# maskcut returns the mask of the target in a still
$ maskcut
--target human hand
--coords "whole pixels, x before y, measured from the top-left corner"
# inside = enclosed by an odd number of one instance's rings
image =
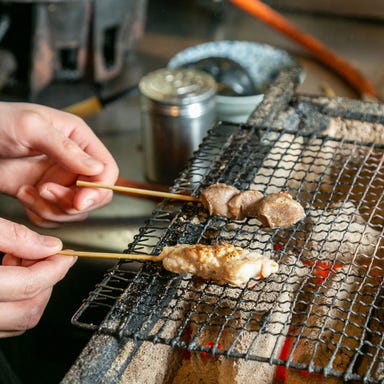
[[[38,323],[50,298],[53,286],[66,275],[69,269],[76,261],[76,257],[61,256],[56,254],[63,248],[60,240],[53,237],[40,235],[21,225],[0,218],[0,248],[5,253],[0,270],[0,337],[7,337],[16,336],[33,327]]]
[[[108,184],[114,184],[118,175],[118,168],[112,156],[88,125],[80,118],[71,114],[44,106],[30,103],[10,103],[0,102],[0,173],[2,177],[0,192],[16,197],[23,204],[30,219],[34,224],[44,227],[54,227],[63,222],[84,220],[90,211],[108,204],[112,197],[112,191],[90,188],[77,188],[75,181],[79,179]]]

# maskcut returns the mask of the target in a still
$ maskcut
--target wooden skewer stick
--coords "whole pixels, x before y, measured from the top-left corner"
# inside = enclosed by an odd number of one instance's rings
[[[125,259],[143,261],[153,261],[157,262],[162,261],[163,257],[159,256],[148,255],[134,254],[117,253],[103,252],[93,252],[85,251],[65,250],[61,250],[58,254],[69,256],[73,256],[93,258],[97,258],[120,259]]]
[[[108,189],[119,192],[137,194],[149,196],[158,197],[196,202],[200,202],[200,199],[192,196],[185,195],[173,193],[136,188],[119,186],[113,185],[102,184],[78,180],[76,185],[80,187],[87,187]]]

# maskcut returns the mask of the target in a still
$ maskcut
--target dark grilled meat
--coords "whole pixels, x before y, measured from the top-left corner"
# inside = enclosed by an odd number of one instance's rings
[[[265,196],[260,192],[256,190],[252,190],[240,191],[236,188],[222,183],[216,183],[202,190],[200,199],[204,207],[208,210],[210,215],[215,216],[221,216],[236,220],[242,220],[248,217],[255,217],[259,219],[263,225],[273,228],[282,227],[286,227],[294,224],[305,217],[304,209],[298,201],[294,200],[290,194],[286,191],[270,194]]]
[[[241,192],[236,188],[232,186],[227,185],[223,183],[216,183],[218,184],[213,184],[202,191],[200,198],[203,205],[209,212],[209,214],[213,216],[217,216],[230,217],[230,213],[228,207],[228,203],[232,198],[234,196]]]
[[[257,216],[263,225],[273,228],[282,227],[286,227],[294,224],[301,220],[305,217],[304,209],[300,203],[293,199],[291,195],[285,191],[282,192],[270,194],[266,196],[258,203],[257,212]]]
[[[231,199],[228,203],[228,211],[232,219],[237,220],[242,220],[248,217],[255,217],[257,214],[257,210],[258,204],[263,197],[262,193],[256,190],[248,190],[239,193],[231,198]]]

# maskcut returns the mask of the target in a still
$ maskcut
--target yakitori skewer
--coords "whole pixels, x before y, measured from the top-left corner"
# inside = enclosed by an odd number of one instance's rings
[[[147,261],[161,261],[164,268],[169,271],[175,273],[187,273],[195,275],[207,280],[214,280],[219,283],[228,283],[237,286],[242,287],[252,278],[265,278],[278,271],[278,264],[269,258],[256,252],[245,249],[229,244],[206,245],[200,244],[178,244],[174,246],[165,246],[159,256],[130,254],[100,253],[64,250],[59,254],[84,257],[114,258]]]
[[[82,187],[100,188],[112,190],[118,192],[130,194],[149,196],[153,197],[157,197],[173,199],[196,202],[200,202],[200,199],[192,196],[167,192],[151,190],[136,188],[122,186],[102,184],[98,183],[84,181],[78,180],[76,184],[77,186]]]
[[[211,216],[220,216],[235,220],[242,220],[248,217],[256,217],[266,226],[273,228],[290,226],[305,218],[305,211],[301,204],[297,201],[286,191],[282,191],[264,196],[263,194],[255,190],[249,190],[241,191],[234,187],[223,183],[215,183],[202,190],[199,198],[188,195],[120,186],[100,184],[91,182],[81,181],[77,181],[77,186],[84,187],[91,187],[104,188],[120,192],[145,195],[201,203]]]
[[[162,261],[162,257],[158,256],[138,254],[115,253],[107,252],[98,252],[67,250],[60,250],[59,254],[67,256],[74,256],[92,258],[96,258],[119,259],[125,259],[143,261]]]

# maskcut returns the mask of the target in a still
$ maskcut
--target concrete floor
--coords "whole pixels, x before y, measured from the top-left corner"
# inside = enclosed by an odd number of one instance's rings
[[[183,2],[175,0],[159,1],[149,0],[146,32],[138,43],[135,53],[128,57],[127,72],[124,77],[125,81],[115,81],[108,85],[107,91],[137,84],[141,76],[151,70],[165,66],[171,57],[184,48],[210,40],[247,40],[269,44],[285,50],[298,59],[306,72],[306,78],[298,89],[298,93],[324,94],[324,83],[339,96],[358,97],[354,90],[334,73],[315,60],[307,51],[261,22],[228,4],[222,9],[219,1],[213,9],[211,2]],[[20,360],[20,349],[35,349],[34,341],[40,346],[38,356],[49,369],[44,376],[38,367],[18,361],[16,369],[29,378],[28,383],[54,383],[62,376],[76,357],[89,336],[70,326],[70,318],[110,264],[88,262],[79,262],[57,291],[40,326],[19,340],[18,345],[6,346]],[[347,18],[337,15],[326,17],[322,14],[311,14],[290,11],[285,13],[286,17],[304,30],[320,40],[359,69],[375,86],[384,99],[384,51],[382,47],[384,39],[384,23],[369,19]],[[69,247],[122,251],[130,241],[138,228],[151,213],[155,203],[145,200],[116,196],[110,206],[92,214],[86,225],[69,224],[56,231],[39,231],[60,236]],[[134,93],[107,106],[99,113],[86,119],[91,126],[115,156],[120,166],[122,178],[144,181],[140,134],[140,115],[138,94]],[[21,207],[10,198],[0,197],[0,215],[25,224],[26,219]],[[223,11],[220,17],[213,13],[211,9]],[[61,328],[63,337],[56,336]],[[9,344],[17,343],[9,340]],[[50,340],[55,340],[53,346]]]

